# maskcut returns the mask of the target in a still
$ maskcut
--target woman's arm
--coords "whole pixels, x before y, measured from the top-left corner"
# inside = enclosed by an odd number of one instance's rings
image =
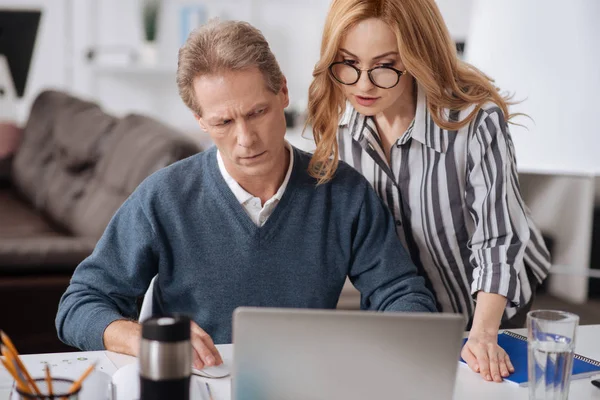
[[[470,260],[474,267],[472,279],[471,292],[476,298],[476,307],[469,339],[462,352],[463,358],[473,370],[480,373],[485,380],[502,381],[501,376],[507,376],[512,366],[504,350],[497,345],[497,336],[499,327],[506,306],[517,307],[521,305],[521,291],[519,273],[523,265],[523,255],[529,239],[529,228],[524,206],[519,192],[515,160],[505,119],[500,109],[493,108],[483,111],[476,128],[469,140],[466,193],[465,199],[474,222],[475,228],[468,244],[471,254]]]
[[[467,341],[461,352],[462,357],[473,371],[480,373],[483,378],[489,381],[493,380],[497,382],[501,382],[503,377],[507,377],[510,373],[514,372],[514,368],[507,354],[497,343],[498,330],[503,313],[506,306],[506,298],[500,295],[492,293],[487,293],[481,291],[477,293],[477,302],[471,330]]]

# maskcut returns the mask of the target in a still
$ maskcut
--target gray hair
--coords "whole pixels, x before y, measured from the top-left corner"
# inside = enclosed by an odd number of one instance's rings
[[[180,96],[186,105],[197,115],[201,115],[201,110],[196,100],[193,84],[196,78],[203,75],[210,75],[228,71],[238,71],[257,67],[263,75],[268,88],[274,93],[280,93],[284,78],[276,59],[262,33],[256,28],[246,22],[238,21],[221,21],[217,19],[212,19],[206,24],[194,30],[180,49],[178,57],[177,83]]]

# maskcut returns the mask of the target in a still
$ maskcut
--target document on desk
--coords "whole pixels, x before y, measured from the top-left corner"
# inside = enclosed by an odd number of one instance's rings
[[[231,390],[230,385],[229,368],[233,363],[233,346],[228,344],[226,345],[216,345],[224,361],[224,367],[212,367],[203,372],[204,377],[196,375],[192,375],[190,385],[190,400],[209,400],[209,396],[206,390],[205,382],[209,382],[212,394],[214,400],[224,400],[229,399]],[[130,400],[139,398],[139,367],[137,362],[123,366],[116,371],[112,377],[112,382],[114,386],[115,400]],[[208,375],[222,375],[225,377],[219,378],[207,378]]]
[[[140,398],[139,375],[139,370],[138,363],[133,363],[119,368],[112,378],[112,383],[114,387],[114,398],[111,400],[136,400]],[[205,381],[196,376],[192,376],[190,380],[190,400],[211,400],[210,394],[207,392]]]
[[[47,363],[51,369],[52,376],[76,379],[83,373],[90,364],[97,362],[95,370],[100,371],[112,376],[117,369],[103,351],[95,352],[83,352],[73,353],[73,356],[69,356],[68,353],[46,354],[37,355],[34,362],[27,357],[23,357],[23,361],[28,370],[33,377],[44,377],[44,368]]]
[[[4,391],[8,391],[12,389],[13,382],[13,378],[12,377],[4,368],[0,368],[0,392]]]

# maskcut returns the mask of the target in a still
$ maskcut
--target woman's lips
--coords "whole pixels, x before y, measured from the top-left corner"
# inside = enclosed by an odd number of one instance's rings
[[[362,106],[368,107],[374,104],[379,98],[377,97],[367,97],[355,95],[355,98],[358,104],[360,104]]]

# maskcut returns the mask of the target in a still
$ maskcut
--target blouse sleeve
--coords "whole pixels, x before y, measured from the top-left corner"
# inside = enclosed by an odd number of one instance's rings
[[[507,297],[510,306],[520,306],[520,290],[519,271],[523,266],[523,257],[530,233],[524,204],[520,194],[513,145],[503,113],[498,107],[486,110],[482,110],[478,125],[469,138],[467,160],[466,199],[470,214],[474,221],[475,229],[468,244],[471,253],[470,261],[474,268],[470,294],[474,295],[479,291],[498,294]]]

